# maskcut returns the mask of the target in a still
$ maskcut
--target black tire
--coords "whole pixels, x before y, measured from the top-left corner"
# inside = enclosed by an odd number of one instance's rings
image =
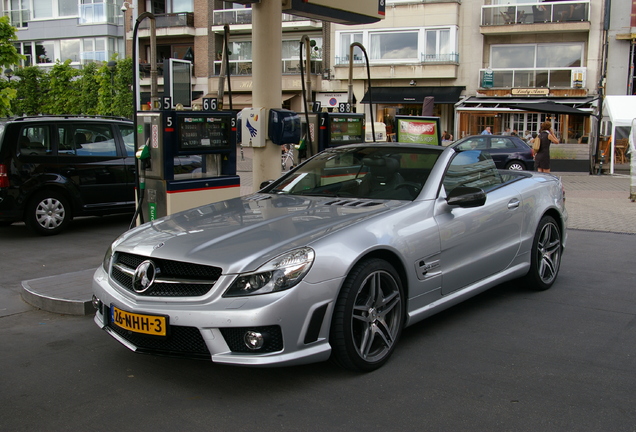
[[[533,242],[531,253],[531,263],[529,272],[525,277],[526,284],[532,289],[540,291],[549,289],[553,284],[559,272],[562,253],[562,241],[561,230],[559,225],[553,217],[549,216],[544,216],[541,220],[537,228]]]
[[[506,165],[505,169],[510,170],[526,170],[526,167],[524,163],[520,161],[511,161]]]
[[[393,266],[381,259],[368,259],[357,264],[346,278],[336,304],[331,329],[330,340],[332,347],[332,358],[339,365],[350,370],[366,372],[376,370],[387,362],[392,353],[401,334],[404,322],[405,301],[401,281]]]
[[[37,234],[49,236],[58,234],[64,230],[72,218],[71,208],[69,202],[65,196],[57,191],[46,191],[38,192],[30,201],[27,207],[26,224]]]

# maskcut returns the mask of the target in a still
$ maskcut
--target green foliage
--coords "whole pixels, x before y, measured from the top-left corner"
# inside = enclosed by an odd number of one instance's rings
[[[12,67],[25,57],[18,53],[12,42],[17,41],[16,28],[11,26],[8,15],[0,17],[0,66],[2,69]],[[17,92],[9,82],[7,85],[3,85],[0,91],[0,117],[5,117],[11,114],[12,101],[15,99]]]
[[[44,95],[46,87],[42,86],[45,82],[45,71],[35,66],[30,66],[24,68],[16,69],[14,79],[17,93],[17,97],[13,100],[12,109],[13,113],[17,115],[36,115],[42,113],[42,105],[45,98]]]
[[[115,70],[111,73],[106,63],[88,63],[80,69],[72,67],[69,60],[63,63],[58,61],[49,71],[33,66],[15,69],[15,78],[9,83],[0,80],[0,105],[2,104],[3,88],[10,87],[15,90],[16,97],[11,101],[11,110],[13,114],[22,115],[54,114],[111,115],[132,118],[133,110],[132,79],[132,60],[124,59],[117,62]],[[10,97],[14,93],[8,92],[6,97]]]
[[[98,67],[96,63],[87,63],[80,71],[80,76],[78,84],[80,112],[89,115],[96,115],[99,113],[98,108],[98,92],[99,88],[98,79]]]
[[[49,114],[59,115],[66,114],[80,114],[81,105],[79,104],[80,96],[78,89],[78,83],[74,80],[79,74],[78,70],[70,66],[71,60],[66,60],[63,64],[58,61],[48,73],[48,91],[44,100],[44,106],[43,111]]]

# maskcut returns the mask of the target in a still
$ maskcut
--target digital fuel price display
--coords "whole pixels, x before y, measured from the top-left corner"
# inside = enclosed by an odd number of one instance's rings
[[[329,115],[329,130],[330,134],[329,145],[334,146],[352,143],[357,143],[364,142],[365,137],[364,136],[365,130],[364,119],[364,115],[336,115]]]
[[[231,131],[231,117],[222,117],[218,116],[178,116],[178,131],[179,147],[180,151],[207,151],[232,150]]]

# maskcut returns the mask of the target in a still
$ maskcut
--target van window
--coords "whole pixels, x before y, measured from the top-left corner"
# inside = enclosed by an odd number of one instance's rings
[[[58,131],[59,145],[58,152],[60,156],[68,155],[87,156],[117,156],[117,150],[111,127],[109,125],[97,124],[89,124],[73,125],[68,125],[58,126]]]
[[[47,125],[40,126],[29,126],[21,129],[18,140],[18,153],[21,155],[38,156],[49,155],[53,155],[50,141],[49,126]]]

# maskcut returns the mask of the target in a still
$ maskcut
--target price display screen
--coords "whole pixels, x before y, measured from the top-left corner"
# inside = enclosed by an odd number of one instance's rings
[[[211,115],[205,116],[178,116],[178,129],[179,151],[203,151],[207,150],[212,152],[216,151],[229,150],[233,148],[231,140],[231,118]]]
[[[364,116],[342,115],[330,115],[330,145],[334,146],[351,143],[359,143],[364,142],[365,125],[364,124]]]

